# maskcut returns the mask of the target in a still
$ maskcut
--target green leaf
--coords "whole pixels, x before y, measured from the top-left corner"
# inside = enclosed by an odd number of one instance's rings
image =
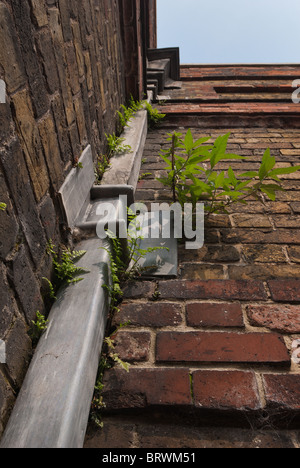
[[[239,175],[239,178],[254,178],[258,176],[258,172],[256,171],[249,171]]]
[[[262,160],[261,166],[259,172],[259,176],[260,180],[263,180],[273,168],[275,166],[276,162],[276,161],[275,157],[271,157],[270,153],[270,149],[268,148],[265,152],[263,157]]]
[[[292,166],[284,168],[281,168],[275,169],[268,174],[269,177],[277,176],[278,175],[291,174],[296,172],[300,170],[300,166],[299,165],[297,166]]]
[[[222,159],[226,160],[230,159],[239,160],[243,160],[247,159],[247,157],[239,155],[232,153],[227,153],[223,155]]]
[[[212,170],[218,162],[222,159],[225,154],[227,147],[228,141],[230,134],[229,132],[228,134],[218,137],[215,142],[212,150],[211,165]]]
[[[193,149],[194,143],[193,137],[192,134],[191,129],[188,129],[187,133],[185,137],[184,142],[187,152],[188,152]]]
[[[235,188],[238,182],[234,173],[234,172],[230,165],[228,169],[228,174],[230,182]]]
[[[225,173],[226,172],[222,171],[215,180],[215,187],[218,188],[222,187],[224,182],[225,174]]]
[[[199,146],[204,143],[205,143],[211,139],[211,137],[203,137],[205,138],[201,138],[195,141],[193,145],[194,147],[195,148]]]

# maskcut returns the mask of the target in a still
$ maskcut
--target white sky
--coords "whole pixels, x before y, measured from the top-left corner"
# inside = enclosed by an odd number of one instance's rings
[[[213,63],[217,64],[230,63],[300,63],[300,0],[157,0],[158,10],[158,47],[180,47],[181,63]]]

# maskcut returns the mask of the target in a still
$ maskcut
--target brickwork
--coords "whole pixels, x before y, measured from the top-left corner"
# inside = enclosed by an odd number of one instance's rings
[[[284,192],[280,193],[276,201],[262,204],[253,199],[248,206],[240,205],[233,207],[228,215],[214,215],[205,228],[205,246],[199,251],[188,251],[180,244],[178,279],[136,282],[125,288],[125,296],[120,312],[115,318],[115,325],[130,322],[116,336],[117,351],[122,359],[132,364],[129,373],[116,368],[105,373],[104,400],[106,404],[104,431],[95,433],[90,427],[86,446],[137,447],[177,448],[182,447],[252,447],[299,447],[299,381],[300,375],[299,360],[294,358],[295,341],[299,339],[299,294],[300,288],[299,251],[299,174],[283,176]],[[231,130],[229,151],[249,157],[247,161],[230,161],[232,167],[243,172],[257,167],[264,151],[269,146],[279,166],[299,164],[299,122],[295,117],[300,108],[290,102],[276,102],[276,97],[261,95],[258,102],[249,103],[239,95],[232,102],[209,104],[203,113],[198,110],[206,105],[202,102],[194,103],[194,99],[207,100],[204,77],[221,79],[234,72],[245,82],[263,81],[267,75],[277,86],[279,77],[290,84],[300,70],[292,68],[232,70],[196,68],[182,70],[183,90],[166,90],[172,102],[166,102],[160,109],[168,115],[161,129],[149,132],[141,172],[150,174],[139,182],[137,198],[150,206],[154,202],[172,201],[172,194],[155,179],[164,174],[165,163],[158,156],[159,151],[167,146],[166,135],[174,130],[184,133],[190,126],[195,137],[212,135],[213,139]],[[184,105],[180,100],[184,97],[189,97]],[[230,429],[231,425],[248,429]],[[200,80],[201,94],[197,95]],[[117,426],[121,436],[115,434]],[[238,83],[228,78],[232,85]],[[229,114],[224,116],[225,106]],[[116,440],[110,439],[113,432]]]
[[[31,341],[26,333],[38,310],[44,313],[45,307],[42,276],[50,277],[52,263],[46,253],[46,242],[51,238],[56,245],[68,240],[56,195],[66,176],[87,144],[91,144],[94,157],[104,150],[105,132],[110,133],[115,131],[116,120],[115,113],[124,101],[124,76],[118,2],[114,0],[8,0],[0,2],[0,79],[5,80],[7,91],[6,104],[0,104],[0,201],[7,204],[7,209],[0,212],[0,338],[5,341],[7,352],[7,365],[0,365],[0,435],[21,384],[31,356]]]

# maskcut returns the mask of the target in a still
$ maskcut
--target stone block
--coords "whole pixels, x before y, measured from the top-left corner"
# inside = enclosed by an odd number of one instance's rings
[[[10,144],[9,148],[0,151],[0,160],[3,166],[7,181],[10,188],[10,192],[17,211],[19,221],[28,244],[31,254],[36,266],[39,266],[42,259],[45,254],[46,240],[43,229],[39,217],[26,166],[22,152],[19,143],[15,140]]]
[[[16,311],[15,302],[13,298],[13,293],[10,289],[6,276],[6,269],[4,265],[0,262],[0,292],[1,290],[0,299],[0,312],[1,310],[0,319],[0,339],[4,339],[11,326],[11,325],[14,320]]]
[[[31,341],[27,333],[27,327],[21,318],[17,318],[13,325],[12,325],[9,333],[5,340],[6,346],[6,358],[8,371],[16,387],[20,388],[26,373],[32,354],[32,348]]]
[[[45,0],[30,0],[33,15],[35,23],[39,28],[49,25],[48,24],[47,12],[46,7]]]
[[[12,17],[9,10],[5,4],[1,1],[0,6],[0,43],[5,45],[5,47],[1,47],[0,54],[0,62],[5,72],[4,78],[6,83],[7,89],[9,93],[13,92],[25,84],[27,80],[23,61],[19,43]]]
[[[14,247],[16,242],[19,229],[18,223],[13,210],[12,205],[8,196],[8,190],[3,174],[0,173],[0,201],[6,203],[7,206],[5,211],[0,211],[0,258],[5,259]]]
[[[12,97],[12,101],[15,112],[15,117],[21,136],[20,141],[25,155],[28,168],[36,197],[38,201],[44,196],[49,187],[49,180],[47,168],[42,149],[40,137],[34,116],[30,97],[28,91],[25,89],[18,92]]]
[[[59,88],[59,81],[57,67],[51,36],[48,30],[41,30],[37,36],[37,45],[42,58],[42,62],[44,71],[46,78],[48,89],[50,94],[54,94]]]
[[[38,126],[39,132],[45,155],[45,157],[49,169],[49,173],[52,185],[56,191],[58,190],[63,180],[63,176],[62,163],[60,156],[60,149],[58,143],[55,127],[51,112],[44,119],[39,121]]]
[[[41,63],[39,62],[34,40],[33,31],[33,27],[31,19],[31,12],[29,3],[21,0],[17,0],[11,4],[14,15],[14,18],[20,41],[22,53],[30,90],[32,98],[32,103],[35,115],[38,118],[45,114],[49,107],[49,103],[44,80]]]
[[[17,294],[28,324],[31,324],[31,321],[35,319],[37,311],[44,312],[44,306],[40,291],[40,288],[25,250],[23,245],[12,262],[12,277]]]
[[[61,89],[61,92],[64,104],[67,121],[70,126],[74,121],[74,112],[72,94],[71,90],[69,86],[69,80],[68,71],[66,66],[67,60],[64,45],[64,41],[60,19],[59,11],[56,9],[49,9],[49,24],[54,47],[57,66]]]

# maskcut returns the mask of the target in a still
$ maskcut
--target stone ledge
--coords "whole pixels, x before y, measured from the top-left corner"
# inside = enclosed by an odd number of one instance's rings
[[[148,121],[147,110],[144,109],[137,112],[121,136],[124,140],[123,144],[131,147],[131,152],[122,153],[117,155],[112,158],[110,168],[105,173],[102,180],[102,185],[126,185],[133,186],[135,191],[138,182],[142,156],[148,129]]]

